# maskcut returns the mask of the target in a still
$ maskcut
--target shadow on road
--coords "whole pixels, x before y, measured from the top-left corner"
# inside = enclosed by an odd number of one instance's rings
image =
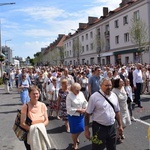
[[[145,98],[143,99],[142,97],[141,101],[144,102],[149,102],[150,100],[150,98]]]
[[[17,103],[15,104],[4,104],[0,105],[1,106],[11,106],[22,105],[21,103]]]
[[[6,114],[13,113],[17,113],[19,111],[16,110],[14,111],[12,111],[0,112],[0,114]]]
[[[59,126],[59,127],[47,130],[47,133],[50,134],[56,134],[66,132],[66,130],[65,125],[61,125],[63,126]]]
[[[145,116],[139,118],[142,120],[146,120],[150,119],[150,115]]]

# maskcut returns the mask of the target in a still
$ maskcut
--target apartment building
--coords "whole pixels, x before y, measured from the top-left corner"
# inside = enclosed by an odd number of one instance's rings
[[[140,61],[139,54],[139,49],[138,45],[134,43],[132,39],[130,34],[132,26],[133,19],[138,20],[142,20],[142,21],[147,29],[147,39],[143,42],[146,43],[142,48],[142,52],[140,53],[142,57],[143,63],[150,63],[150,51],[149,47],[150,39],[150,0],[123,0],[119,7],[112,11],[109,11],[109,8],[105,7],[103,9],[103,14],[100,18],[94,17],[88,17],[88,23],[79,23],[79,27],[74,34],[68,34],[67,39],[63,42],[64,48],[64,56],[65,60],[64,65],[90,64],[104,64],[102,65],[111,64],[115,65],[119,63],[120,64],[135,63]]]
[[[56,40],[47,47],[45,48],[41,48],[40,62],[38,63],[42,63],[44,65],[59,65],[64,63],[64,54],[63,41],[65,40],[66,36],[63,34],[59,34]]]

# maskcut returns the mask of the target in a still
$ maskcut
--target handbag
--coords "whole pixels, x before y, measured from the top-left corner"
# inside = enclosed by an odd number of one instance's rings
[[[127,99],[127,103],[131,103],[132,102],[130,97],[128,95]]]
[[[20,141],[26,141],[27,139],[27,137],[28,131],[23,128],[20,126],[21,116],[21,110],[17,110],[18,112],[16,117],[15,122],[12,129],[13,129],[14,132],[17,137]],[[26,119],[25,123],[30,126],[32,122],[32,121],[28,116],[28,104],[26,104],[27,106]]]

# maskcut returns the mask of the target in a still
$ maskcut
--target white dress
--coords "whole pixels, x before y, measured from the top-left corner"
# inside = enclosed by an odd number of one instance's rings
[[[123,127],[127,127],[126,126],[131,124],[131,121],[128,109],[127,100],[127,95],[124,89],[124,86],[121,90],[117,88],[113,88],[113,90],[112,91],[117,95],[119,103],[121,116],[122,117],[122,121]]]

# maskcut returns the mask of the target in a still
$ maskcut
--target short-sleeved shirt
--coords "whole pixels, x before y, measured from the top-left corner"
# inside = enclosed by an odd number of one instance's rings
[[[88,106],[86,110],[86,111],[88,114],[92,114],[92,118],[94,122],[95,121],[100,124],[107,126],[114,124],[115,121],[115,112],[118,112],[120,111],[120,109],[117,96],[112,92],[108,95],[106,96],[111,102],[114,105],[115,111],[114,113],[114,109],[112,107],[107,101],[99,92],[94,92],[96,93],[92,94],[88,102]],[[102,90],[100,90],[102,94],[104,94]]]
[[[98,77],[94,75],[95,76],[90,77],[89,79],[89,83],[91,86],[91,94],[93,94],[95,92],[99,91],[100,87],[100,79],[101,81],[100,76]]]
[[[41,102],[38,101],[36,106],[32,106],[32,105],[29,101],[28,106],[28,117],[32,120],[32,124],[43,123],[45,120],[44,115],[47,110],[47,108],[45,104]],[[27,105],[23,105],[21,111],[22,114],[26,114],[27,109]]]

